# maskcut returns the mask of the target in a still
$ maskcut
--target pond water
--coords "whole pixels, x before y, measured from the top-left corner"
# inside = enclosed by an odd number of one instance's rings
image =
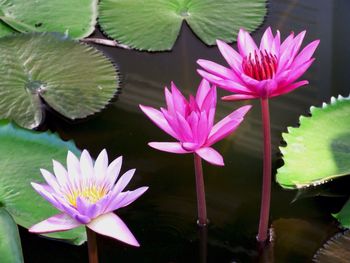
[[[337,223],[330,214],[338,211],[349,195],[350,178],[344,178],[302,193],[299,199],[292,202],[298,192],[284,190],[274,182],[272,195],[271,220],[274,226],[274,242],[266,249],[259,249],[255,240],[258,224],[262,167],[262,140],[259,101],[232,103],[218,101],[217,120],[245,103],[255,105],[244,122],[235,133],[214,147],[224,155],[226,166],[222,168],[204,164],[208,216],[211,221],[207,230],[200,230],[196,225],[196,201],[193,159],[191,155],[178,155],[156,151],[147,146],[148,141],[167,141],[169,137],[152,124],[138,108],[138,104],[157,106],[164,105],[163,88],[173,80],[186,94],[195,92],[200,79],[196,72],[196,59],[203,58],[225,64],[217,48],[206,46],[195,37],[187,26],[183,25],[180,36],[171,52],[149,53],[97,46],[118,65],[122,80],[122,93],[103,111],[85,120],[70,122],[48,108],[45,124],[40,129],[56,131],[64,140],[73,139],[80,149],[88,149],[95,157],[103,148],[107,149],[110,159],[124,155],[123,170],[137,168],[136,175],[129,188],[146,185],[150,186],[149,191],[131,206],[118,210],[118,214],[126,222],[141,244],[140,248],[129,247],[108,238],[98,237],[100,262],[311,262],[313,254],[332,235],[339,230]],[[350,54],[348,50],[350,38],[349,16],[350,2],[346,0],[270,0],[268,6],[268,14],[263,26],[252,35],[258,41],[267,26],[271,25],[274,30],[279,29],[284,37],[292,31],[297,33],[307,28],[306,43],[319,38],[321,43],[315,55],[316,60],[304,77],[310,81],[310,85],[283,96],[270,100],[271,110],[273,145],[273,162],[274,172],[282,163],[278,149],[281,144],[281,133],[286,131],[286,126],[297,126],[299,115],[307,115],[310,105],[320,106],[323,101],[329,101],[330,95],[349,95],[350,65]],[[20,229],[26,263],[87,262],[87,245],[77,247],[28,234],[26,230]]]

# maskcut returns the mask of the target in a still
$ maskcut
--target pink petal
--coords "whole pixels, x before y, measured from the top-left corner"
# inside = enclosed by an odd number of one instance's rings
[[[197,69],[197,73],[203,78],[212,83],[217,85],[218,81],[222,81],[225,80],[213,74],[211,74],[206,71],[199,69]]]
[[[208,139],[207,144],[208,146],[213,144],[218,141],[227,136],[235,130],[239,125],[242,121],[246,113],[250,110],[252,106],[251,105],[247,105],[242,107],[241,107],[223,119],[215,125],[214,126],[211,131]]]
[[[67,158],[67,171],[69,175],[69,176],[68,180],[71,182],[72,186],[71,188],[78,188],[79,184],[79,180],[81,172],[80,169],[80,162],[79,160],[72,152],[68,151]]]
[[[272,43],[271,52],[274,55],[278,56],[279,54],[281,42],[280,36],[280,32],[281,31],[277,30],[277,33]]]
[[[237,43],[239,51],[239,52],[244,58],[244,56],[248,56],[250,53],[254,54],[254,51],[258,49],[254,41],[250,35],[249,33],[242,29],[239,30]]]
[[[295,57],[299,51],[300,47],[305,36],[306,31],[303,31],[300,33],[291,41],[290,45],[285,48],[281,54],[281,55],[278,62],[278,66],[277,73],[285,69],[288,69],[293,61]]]
[[[220,65],[211,61],[207,60],[200,59],[198,60],[197,61],[197,65],[198,64],[205,70],[210,73],[219,77],[219,78],[228,79],[236,81],[239,81],[239,79],[233,71],[233,70]]]
[[[185,115],[187,106],[188,104],[187,100],[185,98],[173,82],[171,82],[171,86],[172,98],[175,111],[175,112],[179,112],[183,117]]]
[[[66,214],[57,214],[29,228],[29,232],[36,233],[49,233],[63,231],[69,230],[77,227],[81,225],[82,224],[73,219],[69,216]]]
[[[251,95],[253,94],[253,91],[247,87],[244,86],[236,82],[227,80],[223,80],[221,81],[217,81],[217,85],[229,91],[242,94]]]
[[[261,39],[259,50],[260,49],[261,51],[266,50],[269,54],[271,51],[271,45],[274,39],[272,32],[271,27],[268,27],[265,31]]]
[[[163,114],[159,111],[151,107],[140,105],[139,106],[144,113],[151,119],[151,121],[168,134],[175,138],[177,138],[177,136],[173,129],[170,127],[168,122],[165,118]]]
[[[305,80],[304,80],[302,81],[301,81],[294,83],[279,90],[275,92],[271,95],[271,97],[275,97],[280,95],[288,93],[300,87],[300,86],[307,85],[309,82]]]
[[[107,171],[107,175],[104,182],[104,188],[110,190],[114,184],[118,177],[121,169],[123,157],[121,156],[116,159],[108,166]]]
[[[32,186],[35,190],[38,193],[45,199],[53,205],[58,209],[62,211],[63,210],[62,205],[60,202],[58,202],[52,193],[53,192],[54,192],[49,186],[43,185],[36,183],[31,183]]]
[[[214,85],[208,93],[203,102],[201,106],[201,111],[209,112],[210,110],[211,109],[216,108],[217,96],[217,90],[215,86]]]
[[[54,160],[53,161],[53,168],[58,184],[62,187],[66,187],[68,180],[68,175],[66,170],[62,165],[62,164]]]
[[[174,108],[172,95],[170,91],[169,91],[167,87],[166,86],[164,90],[167,107],[167,110],[172,114],[176,113]]]
[[[189,124],[188,123],[185,118],[181,114],[177,112],[176,115],[179,125],[179,132],[180,132],[182,136],[181,136],[184,141],[191,141],[193,140],[193,136],[192,131]]]
[[[125,193],[125,197],[119,202],[114,204],[115,205],[108,208],[107,207],[107,211],[110,212],[122,207],[124,207],[132,203],[148,190],[148,187],[141,187],[137,189],[136,190],[124,192]]]
[[[294,34],[293,32],[281,43],[280,50],[280,54],[281,54],[287,49],[288,49],[293,42],[294,38]]]
[[[196,149],[196,154],[198,154],[201,158],[214,165],[223,166],[224,166],[223,158],[222,157],[217,151],[210,147],[204,147],[197,150]]]
[[[94,170],[93,166],[93,162],[91,157],[88,151],[87,150],[83,150],[80,159],[81,179],[87,180],[93,177],[93,170]]]
[[[40,169],[40,171],[43,176],[45,180],[48,184],[56,193],[60,193],[60,187],[57,181],[55,176],[53,175],[48,171],[44,169]]]
[[[226,43],[220,40],[217,40],[216,42],[221,53],[228,64],[235,72],[240,72],[242,69],[241,64],[242,66],[242,56],[236,51]]]
[[[201,115],[198,124],[199,125],[195,128],[197,129],[196,133],[198,137],[193,139],[200,145],[203,145],[205,142],[207,138],[209,133],[208,126],[208,121],[207,117],[206,112],[201,112]]]
[[[311,65],[314,62],[315,58],[311,59],[293,70],[291,70],[291,74],[289,74],[288,79],[286,81],[287,83],[291,83],[293,82],[303,75],[305,72]]]
[[[88,227],[95,232],[118,240],[133,246],[140,246],[138,242],[131,232],[122,220],[118,216],[113,213],[108,213],[100,216],[90,222],[87,226]]]
[[[201,81],[196,94],[196,100],[197,104],[201,109],[204,100],[209,92],[211,87],[210,88],[210,84],[207,80],[203,79]]]
[[[291,68],[297,68],[304,63],[310,59],[314,53],[319,44],[320,40],[315,40],[306,46],[297,56],[291,66]]]
[[[167,152],[181,154],[190,153],[190,152],[183,149],[180,143],[176,142],[150,142],[148,145],[153,148],[159,150]]]
[[[110,194],[118,194],[124,190],[124,189],[128,184],[131,180],[135,172],[135,169],[132,169],[123,174],[117,182],[112,190],[112,193]]]
[[[231,95],[222,97],[221,99],[224,101],[234,101],[247,100],[260,98],[258,96],[254,95],[248,95],[234,94],[236,95]]]

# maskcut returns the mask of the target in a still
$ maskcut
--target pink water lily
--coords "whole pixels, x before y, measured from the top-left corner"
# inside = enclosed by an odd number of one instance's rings
[[[270,27],[265,31],[258,47],[248,32],[242,29],[239,31],[237,43],[239,53],[223,41],[217,40],[219,50],[230,67],[225,67],[211,61],[201,59],[196,62],[205,70],[198,69],[198,72],[202,77],[222,88],[237,94],[227,96],[222,99],[227,100],[238,100],[262,98],[270,98],[290,92],[301,86],[308,84],[307,80],[297,81],[311,65],[315,59],[311,57],[319,44],[319,40],[315,40],[309,44],[299,53],[306,31],[301,32],[296,36],[292,33],[281,43],[280,34],[279,30],[274,37]]]
[[[211,87],[208,81],[202,80],[199,86],[196,96],[190,95],[188,102],[175,85],[174,83],[171,83],[171,92],[165,87],[165,97],[167,105],[167,109],[161,107],[160,111],[151,107],[140,105],[140,109],[160,128],[179,142],[150,142],[149,145],[154,148],[163,151],[181,154],[191,153],[195,153],[205,160],[215,165],[224,165],[223,158],[216,150],[211,147],[213,144],[231,134],[239,125],[242,121],[244,116],[252,106],[244,106],[235,111],[216,124],[214,126],[214,119],[215,115],[217,98],[215,86]]]
[[[31,227],[29,231],[35,233],[46,233],[69,230],[85,224],[87,228],[102,235],[108,236],[134,246],[139,246],[139,243],[125,224],[113,211],[126,206],[130,204],[143,194],[149,187],[141,187],[132,191],[123,191],[132,178],[135,171],[135,169],[130,170],[123,174],[116,183],[121,167],[122,161],[122,157],[117,158],[108,166],[108,157],[105,149],[101,152],[94,163],[88,151],[84,150],[81,155],[80,160],[72,153],[68,151],[67,160],[67,171],[58,161],[53,161],[53,165],[54,175],[45,169],[40,170],[47,184],[32,183],[33,188],[43,197],[61,212]]]

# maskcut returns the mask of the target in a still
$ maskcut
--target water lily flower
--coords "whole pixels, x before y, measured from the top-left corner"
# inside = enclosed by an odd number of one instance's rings
[[[126,225],[113,211],[126,206],[132,203],[146,191],[149,187],[141,187],[132,191],[123,191],[132,178],[135,171],[135,169],[130,170],[123,174],[116,183],[122,164],[122,157],[117,158],[108,166],[108,158],[106,150],[101,151],[98,157],[94,163],[88,151],[84,150],[81,155],[80,160],[72,153],[69,151],[67,157],[67,171],[58,161],[53,161],[53,165],[54,175],[45,169],[40,170],[47,184],[32,183],[33,188],[44,198],[61,212],[31,227],[29,231],[35,233],[48,233],[69,230],[84,224],[89,229],[95,232],[121,241],[133,246],[139,246],[138,242]]]
[[[250,105],[244,106],[238,109],[214,125],[214,121],[217,97],[216,94],[216,87],[211,87],[208,81],[202,80],[199,86],[196,96],[190,95],[188,102],[175,85],[174,83],[171,83],[171,92],[165,87],[165,97],[167,105],[167,109],[161,108],[160,111],[151,107],[140,105],[140,109],[160,128],[179,142],[150,142],[149,146],[159,150],[178,154],[195,153],[205,160],[215,165],[224,165],[223,158],[216,150],[211,147],[213,144],[231,134],[239,125],[242,121],[244,116],[251,107]]]
[[[217,40],[217,44],[220,51],[230,68],[225,67],[211,61],[200,59],[196,62],[205,70],[199,69],[197,71],[202,77],[226,90],[233,92],[235,94],[223,97],[222,100],[233,101],[251,99],[260,99],[261,103],[264,140],[264,156],[263,179],[260,219],[259,224],[258,241],[265,242],[268,237],[268,226],[270,205],[271,185],[271,138],[269,104],[269,99],[292,91],[301,86],[308,84],[307,80],[297,81],[311,65],[315,59],[312,57],[319,43],[318,39],[309,44],[299,52],[302,42],[307,31],[300,32],[296,37],[292,32],[281,44],[280,32],[278,30],[275,36],[273,35],[270,27],[265,31],[258,47],[248,32],[242,29],[239,31],[237,43],[239,53],[222,41]]]
[[[197,62],[204,70],[199,69],[198,72],[202,77],[222,88],[237,94],[223,97],[224,100],[237,100],[263,98],[270,98],[290,92],[301,86],[308,84],[307,80],[297,81],[311,65],[315,59],[311,57],[319,44],[319,40],[315,40],[309,44],[299,53],[306,31],[301,32],[296,37],[292,32],[281,44],[280,34],[279,30],[274,37],[270,27],[265,31],[258,47],[248,32],[242,29],[239,31],[237,43],[239,53],[223,41],[217,40],[217,44],[220,51],[230,68],[225,67],[211,61],[200,59]]]
[[[209,84],[209,82],[203,79],[200,84],[195,97],[191,95],[187,101],[173,82],[171,85],[171,92],[165,86],[165,96],[167,109],[161,108],[160,111],[151,107],[140,105],[141,110],[160,128],[179,142],[150,142],[149,146],[162,151],[180,154],[194,153],[194,160],[197,198],[198,218],[198,224],[204,227],[207,223],[207,218],[205,197],[204,182],[201,159],[202,158],[212,164],[221,166],[224,165],[222,156],[215,150],[211,146],[218,141],[224,138],[233,132],[243,120],[246,113],[250,110],[251,106],[249,105],[241,107],[214,125],[214,121],[217,97],[216,92],[216,87]]]

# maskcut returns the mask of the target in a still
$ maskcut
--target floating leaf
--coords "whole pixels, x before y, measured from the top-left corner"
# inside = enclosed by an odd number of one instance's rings
[[[0,0],[0,19],[9,27],[20,32],[57,32],[66,33],[71,37],[79,39],[88,36],[94,31],[96,22],[97,12],[97,0],[77,0],[73,1],[69,0],[25,0]],[[6,30],[8,32],[9,30],[0,26],[0,35],[4,35]]]
[[[111,37],[124,44],[137,49],[152,51],[170,50],[174,44],[181,28],[182,22],[186,21],[196,35],[204,42],[209,45],[214,45],[217,38],[229,42],[236,40],[239,28],[244,28],[249,31],[255,30],[263,21],[266,11],[266,0],[157,0],[101,0],[99,10],[100,13],[99,22],[103,30]]]
[[[21,245],[21,241],[19,236],[18,229],[16,224],[5,208],[1,207],[0,210],[0,247],[1,263],[24,263],[23,258]]]
[[[300,116],[300,128],[288,128],[288,133],[284,133],[283,137],[288,146],[279,148],[283,154],[284,166],[278,169],[277,178],[277,182],[285,188],[301,188],[320,184],[337,177],[350,174],[350,97],[344,98],[339,95],[338,99],[332,98],[330,104],[323,104],[322,108],[311,107],[311,117]]]
[[[91,47],[68,39],[61,34],[37,33],[10,36],[0,39],[0,118],[14,119],[19,125],[30,128],[34,128],[42,122],[44,113],[41,99],[55,110],[64,116],[71,119],[82,118],[101,110],[115,94],[118,83],[118,77],[113,65],[102,53]]]
[[[42,168],[52,171],[52,159],[65,163],[68,149],[78,155],[81,153],[72,142],[63,142],[57,135],[48,133],[40,133],[20,128],[6,121],[2,120],[0,123],[0,139],[1,143],[0,152],[0,202],[12,216],[17,224],[27,228],[55,214],[60,213],[53,206],[34,191],[30,184],[32,182],[44,182],[39,169]],[[80,244],[86,240],[86,237],[84,228],[77,228],[70,231],[51,234],[49,236],[60,239],[64,239],[75,244]]]
[[[341,223],[343,227],[348,228],[350,228],[350,198],[338,214],[333,214],[334,217]]]
[[[347,232],[341,233],[336,234],[336,235],[326,242],[324,246],[318,250],[313,259],[313,262],[320,263],[348,263],[350,258],[350,231],[348,230]]]

